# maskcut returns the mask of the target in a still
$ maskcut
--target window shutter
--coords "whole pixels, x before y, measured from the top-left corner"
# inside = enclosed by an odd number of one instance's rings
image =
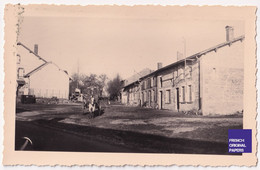
[[[153,99],[153,89],[151,92],[150,100],[152,103]]]
[[[154,101],[157,102],[157,93],[158,92],[154,91]]]

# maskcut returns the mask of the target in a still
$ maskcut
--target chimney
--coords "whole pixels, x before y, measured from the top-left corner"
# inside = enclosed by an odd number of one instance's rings
[[[234,28],[231,26],[227,26],[225,27],[226,31],[226,41],[229,41],[233,39],[234,37]]]
[[[162,68],[162,63],[160,62],[157,63],[157,68],[158,70]]]
[[[34,53],[38,55],[38,44],[35,44],[34,47]]]

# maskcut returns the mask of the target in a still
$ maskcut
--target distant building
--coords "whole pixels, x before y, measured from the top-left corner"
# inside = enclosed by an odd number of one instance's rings
[[[153,75],[154,72],[151,73],[146,75],[140,78],[140,82],[141,90],[140,92],[141,98],[140,97],[141,102],[141,106],[156,108],[157,104],[157,77],[154,73]],[[162,67],[162,63],[157,63],[157,69],[161,69]]]
[[[125,104],[139,106],[137,105],[141,106],[141,102],[140,93],[141,89],[140,88],[140,78],[146,75],[151,73],[153,71],[147,68],[146,68],[141,71],[137,73],[125,80],[124,81],[124,88],[123,88],[121,93],[122,103]]]
[[[65,99],[69,99],[69,76],[67,72],[61,69],[55,64],[51,62],[48,62],[41,65],[25,75],[24,77],[26,81],[28,84],[28,86],[26,90],[27,91],[29,95],[34,95],[37,97],[49,98],[54,97]]]
[[[217,45],[178,61],[164,67],[162,67],[160,63],[157,70],[140,78],[138,84],[132,84],[131,87],[127,86],[128,89],[141,87],[141,105],[143,106],[176,111],[201,111],[203,115],[214,114],[231,114],[243,111],[243,105],[244,61],[244,36],[234,38],[233,33],[234,29],[228,25],[226,28],[226,41]],[[130,90],[128,96],[130,95]]]
[[[39,56],[38,55],[38,45],[35,45],[34,52],[22,44],[18,43],[20,45],[30,52],[26,55],[20,56],[20,54],[17,54],[17,96],[26,95],[34,95],[38,98],[50,98],[55,97],[65,99],[69,99],[69,84],[70,78],[67,71],[60,69],[56,64],[52,62],[48,62]]]

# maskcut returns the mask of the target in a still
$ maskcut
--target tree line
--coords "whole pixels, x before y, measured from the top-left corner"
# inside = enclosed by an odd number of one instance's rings
[[[83,74],[79,74],[75,73],[71,76],[70,87],[69,85],[70,96],[74,93],[76,88],[80,89],[83,94],[87,96],[94,95],[101,97],[107,97],[111,99],[112,100],[118,100],[120,97],[120,92],[122,88],[123,84],[122,85],[122,80],[119,74],[116,75],[113,79],[109,80],[106,74],[96,75],[98,74],[89,74],[91,75]]]

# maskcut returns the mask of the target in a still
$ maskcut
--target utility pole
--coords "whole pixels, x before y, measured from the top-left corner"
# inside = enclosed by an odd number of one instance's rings
[[[184,88],[185,93],[184,96],[185,94],[184,98],[185,100],[184,103],[187,99],[186,98],[187,94],[186,96],[187,91],[187,87],[186,74],[186,67],[187,63],[186,56],[186,40],[183,36],[184,50],[184,74],[185,88],[184,86],[185,90]]]
[[[77,58],[77,88],[79,88],[79,58]]]
[[[141,83],[140,79],[142,76],[141,74],[135,71],[135,70],[134,68],[134,72],[140,76],[138,79],[138,87],[136,91],[134,92],[138,92],[139,90],[139,101],[140,105],[142,105],[142,101],[143,102],[141,98],[142,98],[142,92],[141,94],[142,88],[141,87]]]

